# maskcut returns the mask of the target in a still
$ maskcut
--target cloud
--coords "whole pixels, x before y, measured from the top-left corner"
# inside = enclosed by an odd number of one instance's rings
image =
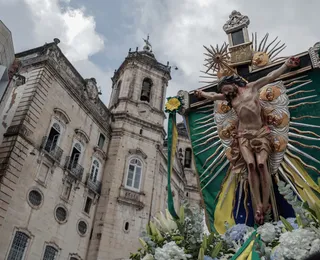
[[[12,31],[16,52],[31,48],[34,48],[42,45],[46,42],[50,42],[55,38],[59,38],[61,42],[59,46],[67,57],[72,63],[84,78],[95,77],[100,85],[102,85],[103,95],[103,101],[107,102],[109,93],[110,95],[109,87],[106,92],[104,86],[111,85],[110,77],[110,73],[108,69],[104,71],[90,60],[91,56],[103,51],[105,47],[105,37],[97,32],[95,18],[86,14],[86,10],[84,7],[78,8],[72,8],[69,6],[70,0],[4,0],[0,0],[1,5],[0,16],[5,16],[4,21]],[[14,19],[12,16],[13,13],[17,14]],[[6,13],[11,14],[5,18]]]
[[[304,2],[299,0],[271,0],[267,1],[245,0],[228,0],[224,1],[212,0],[130,0],[119,0],[115,2],[79,0],[75,1],[65,0],[0,0],[0,17],[12,31],[16,52],[40,46],[56,37],[61,40],[60,46],[66,55],[84,77],[95,77],[102,88],[104,94],[103,99],[107,101],[111,86],[110,76],[112,71],[122,63],[129,48],[142,47],[142,40],[149,32],[154,54],[157,59],[164,64],[168,61],[180,69],[172,71],[172,80],[169,84],[167,96],[175,95],[179,89],[192,90],[202,86],[199,82],[200,72],[203,68],[204,50],[203,45],[220,45],[228,39],[222,28],[232,10],[237,10],[250,17],[249,33],[257,31],[261,38],[266,32],[270,32],[270,39],[276,36],[288,45],[283,54],[288,55],[305,51],[316,42],[320,40],[317,31],[318,17],[316,11],[320,9],[320,2],[316,0],[309,0]]]
[[[278,36],[288,46],[283,55],[291,55],[305,51],[320,39],[317,33],[317,16],[314,12],[320,8],[320,2],[312,0],[305,3],[298,0],[290,1],[286,0],[282,1],[271,0],[267,1],[237,0],[220,1],[216,0],[175,0],[151,1],[135,0],[133,6],[126,6],[134,18],[135,36],[137,40],[149,33],[154,53],[158,60],[165,62],[169,60],[171,64],[177,65],[180,69],[172,73],[172,80],[169,84],[167,96],[176,94],[179,89],[192,90],[200,87],[199,77],[203,68],[204,52],[203,45],[221,45],[228,38],[222,28],[232,10],[239,10],[243,15],[248,15],[251,21],[249,28],[249,33],[257,31],[261,39],[265,33],[270,32],[270,39]]]
[[[149,33],[150,35],[150,40],[153,45],[153,50],[158,60],[165,63],[168,59],[172,65],[176,65],[180,70],[172,72],[172,80],[169,84],[167,96],[175,95],[179,89],[190,90],[200,87],[198,81],[203,62],[203,54],[204,50],[203,45],[208,45],[213,43],[217,40],[221,44],[226,38],[224,33],[222,27],[231,10],[238,6],[234,3],[226,3],[226,1],[208,0],[196,0],[173,1],[167,0],[159,2],[157,1],[150,1],[136,0],[132,14],[134,17],[136,31],[135,36],[137,40]]]
[[[104,49],[104,38],[95,31],[96,24],[93,16],[85,16],[85,8],[77,9],[73,9],[67,6],[66,8],[62,8],[58,0],[24,0],[28,6],[34,21],[34,32],[36,41],[40,43],[47,41],[53,37],[59,38],[61,41],[61,47],[64,52],[71,62],[81,60],[87,60],[92,55]]]

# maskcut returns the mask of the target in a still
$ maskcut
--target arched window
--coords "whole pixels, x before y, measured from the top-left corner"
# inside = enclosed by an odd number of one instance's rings
[[[109,106],[110,108],[117,104],[118,102],[119,97],[121,88],[122,81],[121,80],[119,81],[113,85],[113,89],[110,100]]]
[[[103,148],[105,141],[105,136],[104,135],[100,133],[98,142],[98,146],[100,149],[104,149]]]
[[[24,259],[25,254],[27,246],[28,246],[28,242],[30,238],[28,235],[20,231],[17,231],[15,234],[14,239],[13,239],[9,254],[7,259],[9,260],[12,259]]]
[[[50,130],[48,137],[47,137],[44,149],[49,153],[54,151],[58,144],[59,139],[61,135],[61,126],[56,122],[54,122]]]
[[[43,255],[43,260],[55,260],[58,254],[58,250],[52,246],[48,245],[47,245],[45,249],[44,256]]]
[[[140,189],[141,178],[142,172],[142,163],[139,159],[135,158],[130,160],[127,173],[126,186],[128,188],[139,191]]]
[[[76,253],[70,253],[69,256],[70,258],[67,259],[71,260],[79,260],[82,258]]]
[[[97,176],[98,178],[100,164],[99,164],[98,160],[94,159],[91,167],[90,175],[90,179],[94,182],[98,181],[97,180]]]
[[[77,167],[78,163],[79,165],[80,156],[81,158],[82,147],[80,143],[76,142],[73,146],[72,151],[70,157],[69,165],[68,169],[78,168]]]
[[[186,168],[190,168],[191,167],[192,157],[192,152],[191,148],[186,148],[185,153],[185,161],[184,165]]]
[[[140,99],[141,101],[145,101],[150,102],[150,98],[152,83],[151,79],[147,78],[146,77],[143,81],[142,85],[142,89]]]
[[[121,88],[122,81],[120,80],[117,84],[115,91],[115,104],[119,103],[118,102],[119,97]]]
[[[75,143],[74,148],[76,148],[80,153],[81,151],[81,145],[79,143]]]

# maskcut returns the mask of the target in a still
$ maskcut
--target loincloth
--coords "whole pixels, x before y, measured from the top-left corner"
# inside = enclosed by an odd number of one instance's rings
[[[270,141],[270,131],[269,127],[265,126],[264,126],[259,130],[246,130],[238,133],[238,141],[240,146],[244,146],[250,150],[254,153],[259,153],[263,150],[270,154],[271,150]]]
[[[260,153],[261,151],[265,151],[270,155],[271,149],[269,135],[271,130],[267,126],[263,126],[260,130],[247,130],[238,132],[237,137],[233,139],[231,146],[231,154],[230,158],[228,158],[232,166],[232,171],[239,173],[246,167],[246,163],[244,159],[240,150],[240,146],[244,146],[254,153]]]

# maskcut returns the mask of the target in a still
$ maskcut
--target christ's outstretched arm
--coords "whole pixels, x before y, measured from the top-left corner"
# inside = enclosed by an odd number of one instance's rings
[[[250,83],[254,88],[259,89],[268,84],[271,83],[279,77],[288,69],[296,67],[299,65],[299,58],[290,57],[280,68],[279,68],[273,71],[266,76],[254,82]]]
[[[215,101],[216,100],[226,100],[224,95],[223,94],[219,94],[214,92],[205,92],[201,90],[196,90],[195,93],[196,96],[200,98],[202,97],[203,98]]]

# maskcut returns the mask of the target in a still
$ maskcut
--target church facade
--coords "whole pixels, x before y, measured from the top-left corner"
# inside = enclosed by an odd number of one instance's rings
[[[128,259],[130,252],[135,252],[139,246],[138,237],[155,214],[166,208],[167,192],[167,161],[164,123],[165,117],[164,106],[168,84],[171,78],[169,65],[164,65],[157,61],[147,40],[142,51],[129,51],[128,55],[112,78],[112,92],[108,108],[99,98],[99,91],[95,78],[84,79],[70,63],[58,46],[59,40],[56,39],[51,43],[16,54],[8,73],[9,83],[1,102],[0,155],[0,259],[45,259],[65,260]],[[187,199],[192,205],[199,206],[200,198],[191,152],[191,146],[184,124],[180,122],[178,126],[179,132],[178,148],[173,168],[172,183],[175,206],[179,207],[182,200]]]

